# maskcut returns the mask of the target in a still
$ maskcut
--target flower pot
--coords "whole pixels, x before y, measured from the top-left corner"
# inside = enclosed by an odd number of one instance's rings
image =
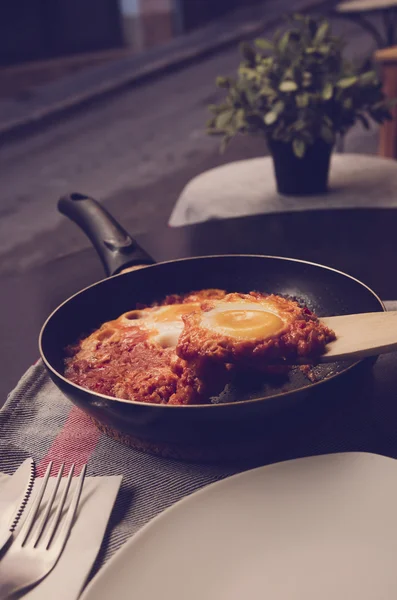
[[[321,194],[326,193],[328,188],[328,179],[332,146],[320,140],[307,147],[305,155],[301,158],[296,157],[292,148],[292,144],[272,140],[268,140],[268,145],[272,155],[273,160],[278,192],[285,195],[294,195],[299,196]]]

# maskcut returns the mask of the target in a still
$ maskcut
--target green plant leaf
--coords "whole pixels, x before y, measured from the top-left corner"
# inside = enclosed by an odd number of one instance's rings
[[[305,143],[307,145],[313,144],[314,140],[314,136],[307,130],[303,130],[300,134],[300,135],[302,139]]]
[[[269,126],[276,122],[278,118],[278,114],[277,112],[272,110],[265,114],[265,115],[263,119],[264,123]]]
[[[231,84],[231,82],[230,78],[222,76],[218,76],[216,79],[216,85],[221,88],[229,88]]]
[[[321,44],[318,48],[318,50],[321,54],[326,55],[328,55],[329,54],[331,49],[329,45],[327,44]]]
[[[307,16],[300,13],[295,13],[291,15],[291,19],[292,21],[303,22],[307,23],[308,18]]]
[[[245,113],[243,109],[240,109],[236,111],[235,118],[235,124],[237,129],[242,129],[244,128],[246,124],[245,117]]]
[[[292,145],[293,147],[293,151],[296,157],[301,158],[303,158],[305,154],[306,150],[306,145],[304,141],[300,139],[295,138],[293,141]]]
[[[215,129],[211,127],[207,127],[206,129],[206,133],[209,135],[214,136],[218,136],[222,135],[222,133]]]
[[[220,152],[222,155],[225,151],[230,141],[231,137],[226,135],[222,140],[220,146]]]
[[[370,125],[368,120],[363,114],[359,113],[357,113],[357,118],[363,125],[367,130],[370,129]]]
[[[274,96],[276,93],[276,91],[272,88],[266,84],[262,86],[260,90],[260,95],[267,97],[270,96]]]
[[[306,127],[307,126],[305,121],[303,119],[299,119],[293,124],[292,128],[296,131],[303,131]]]
[[[378,82],[378,78],[376,72],[372,70],[361,74],[359,78],[360,83],[364,85],[369,85],[374,84]]]
[[[348,77],[345,77],[341,79],[337,82],[337,86],[343,89],[349,88],[350,87],[354,85],[358,82],[358,77],[356,76],[352,76]]]
[[[323,99],[326,100],[330,100],[332,97],[334,88],[333,87],[332,83],[328,82],[327,82],[324,87],[321,94]]]
[[[324,21],[319,27],[314,38],[314,42],[319,45],[322,41],[323,42],[330,30],[330,24],[326,21]]]
[[[370,116],[379,124],[381,124],[385,121],[387,120],[391,120],[392,117],[390,113],[387,109],[387,108],[383,106],[383,107],[374,110],[370,108],[369,111]]]
[[[302,79],[303,79],[302,84],[304,88],[306,88],[311,87],[313,78],[311,73],[307,71],[306,70],[303,74]]]
[[[383,123],[383,119],[382,118],[377,112],[373,112],[371,111],[370,113],[372,118],[377,124],[381,124]]]
[[[327,125],[323,124],[320,131],[321,138],[328,144],[334,144],[335,140],[335,137],[333,132]]]
[[[265,58],[262,58],[260,65],[266,70],[269,70],[272,66],[274,61],[273,57],[269,56]]]
[[[262,38],[257,38],[254,43],[259,49],[264,50],[273,51],[274,49],[274,43],[269,40]]]
[[[279,52],[283,54],[286,50],[288,46],[290,37],[290,33],[288,30],[281,38],[278,44],[278,48]]]
[[[284,80],[286,81],[282,81],[279,86],[279,90],[283,92],[292,92],[297,90],[298,88],[297,84],[294,81],[290,80]]]
[[[273,111],[277,113],[278,115],[282,113],[283,112],[285,108],[285,104],[284,101],[280,100],[273,105],[272,110]]]
[[[251,107],[256,105],[257,97],[257,92],[251,88],[247,87],[245,90],[245,97],[248,104]]]
[[[231,119],[233,115],[233,110],[225,110],[225,111],[221,113],[216,116],[215,121],[216,128],[220,130],[224,130],[230,123]]]
[[[246,78],[250,80],[259,80],[259,75],[257,70],[256,69],[245,66],[240,66],[238,70],[239,76],[243,77],[241,78]]]
[[[256,55],[255,51],[250,45],[248,42],[244,42],[240,44],[240,51],[243,56],[247,61],[252,67],[255,63]]]
[[[296,94],[295,101],[296,99],[296,104],[298,107],[299,108],[304,108],[308,106],[309,104],[309,100],[310,98],[308,93],[302,93],[297,95]]]
[[[278,46],[278,44],[282,34],[282,30],[281,29],[277,29],[274,34],[273,39],[273,43],[275,47],[275,50]]]

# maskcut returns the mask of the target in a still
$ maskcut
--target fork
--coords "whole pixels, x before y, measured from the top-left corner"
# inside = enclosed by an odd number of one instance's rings
[[[84,465],[77,481],[70,505],[63,518],[64,507],[68,496],[70,497],[69,490],[74,470],[74,463],[71,467],[62,493],[53,515],[51,513],[65,467],[64,462],[60,468],[52,492],[41,516],[38,515],[51,472],[53,462],[50,462],[47,468],[41,484],[28,514],[19,532],[14,538],[8,551],[0,564],[0,600],[8,600],[18,592],[28,587],[35,585],[48,575],[56,564],[64,548],[71,530],[78,505],[84,481],[86,470],[86,465]]]

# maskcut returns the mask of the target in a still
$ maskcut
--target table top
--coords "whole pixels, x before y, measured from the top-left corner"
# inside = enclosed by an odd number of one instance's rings
[[[237,161],[206,171],[194,178],[185,186],[174,207],[169,222],[173,227],[197,223],[216,218],[221,219],[253,214],[343,208],[372,208],[373,206],[386,208],[397,207],[397,164],[394,160],[361,154],[347,153],[333,153],[331,163],[329,178],[329,191],[325,194],[296,197],[281,195],[277,192],[273,161],[270,156]]]
[[[397,8],[397,0],[352,0],[342,2],[337,5],[336,10],[343,13],[350,13],[369,12],[393,8]]]
[[[180,228],[165,228],[139,237],[138,241],[158,261],[184,257],[217,254],[263,254],[304,259],[330,266],[346,272],[363,281],[377,292],[383,300],[397,299],[397,281],[395,265],[397,254],[397,209],[345,209],[272,214],[216,221]],[[0,381],[0,406],[4,403],[7,394],[16,383],[25,370],[39,357],[37,342],[39,331],[48,314],[69,296],[104,276],[99,260],[92,248],[63,257],[51,259],[44,265],[27,271],[0,276],[1,301],[0,320],[0,355],[2,359],[2,371]]]

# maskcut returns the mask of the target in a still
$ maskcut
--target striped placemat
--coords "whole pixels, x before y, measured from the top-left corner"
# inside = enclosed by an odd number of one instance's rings
[[[99,432],[86,414],[70,403],[50,380],[42,363],[38,361],[23,376],[0,412],[0,470],[10,474],[29,455],[36,460],[38,473],[42,475],[50,459],[57,465],[61,462],[76,463],[78,467],[87,462],[89,476],[123,475],[123,482],[94,572],[132,535],[153,517],[185,496],[208,484],[258,464],[257,460],[242,464],[195,464],[147,455],[122,445]],[[346,388],[324,416],[299,431],[284,444],[275,444],[274,451],[259,460],[262,464],[298,457],[340,451],[367,451],[397,457],[397,354],[381,356],[360,387]],[[397,302],[387,303],[389,309],[397,309]]]

